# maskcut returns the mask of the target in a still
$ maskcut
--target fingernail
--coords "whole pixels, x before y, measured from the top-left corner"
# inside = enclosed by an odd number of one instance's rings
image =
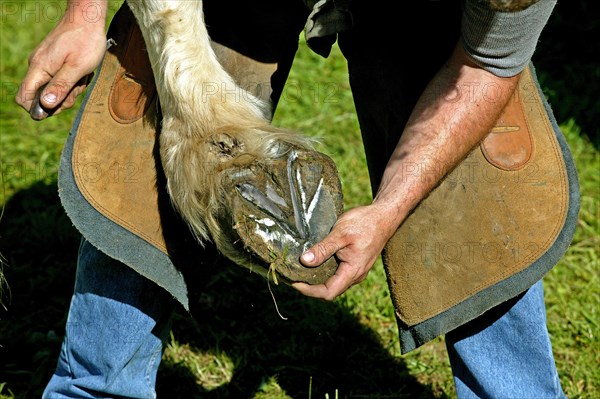
[[[313,253],[311,252],[305,252],[302,256],[302,260],[309,263],[314,261],[315,257]]]
[[[57,95],[54,93],[53,93],[49,92],[51,93],[47,93],[44,95],[44,99],[46,103],[53,104],[57,101]]]

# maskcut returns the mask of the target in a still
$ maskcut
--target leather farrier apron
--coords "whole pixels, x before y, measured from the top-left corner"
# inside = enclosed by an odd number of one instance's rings
[[[418,206],[400,227],[384,249],[383,258],[398,322],[402,352],[407,352],[473,319],[493,307],[525,291],[554,266],[565,253],[573,236],[579,208],[579,191],[576,171],[566,142],[538,85],[534,71],[532,65],[523,72],[518,89],[489,135]],[[154,81],[141,34],[129,10],[124,6],[113,20],[109,35],[118,44],[109,49],[84,102],[63,152],[59,177],[60,196],[67,213],[84,237],[102,251],[126,264],[163,287],[188,309],[188,286],[176,259],[191,237],[170,206],[164,188],[157,148],[158,108]],[[221,57],[224,67],[229,62],[244,62],[240,57]],[[199,256],[196,267],[209,260]],[[266,63],[263,76],[273,72]]]

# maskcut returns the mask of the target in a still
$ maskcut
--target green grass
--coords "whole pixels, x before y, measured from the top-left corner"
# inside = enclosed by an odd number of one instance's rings
[[[242,398],[265,399],[290,398],[442,398],[455,396],[452,379],[442,337],[407,355],[400,355],[396,325],[380,260],[366,280],[330,304],[306,298],[286,286],[271,286],[280,311],[288,320],[280,319],[265,281],[237,267],[223,267],[204,283],[191,317],[179,311],[159,372],[157,388],[162,398]],[[60,205],[56,190],[56,175],[61,149],[77,110],[72,110],[38,124],[34,121],[11,100],[26,70],[27,55],[55,22],[50,18],[33,20],[7,13],[0,15],[0,158],[2,174],[0,205],[6,206],[0,224],[0,253],[5,257],[4,270],[11,290],[3,293],[6,310],[0,310],[0,399],[38,397],[54,368],[64,328],[66,312],[73,285],[78,236]],[[563,386],[569,398],[596,399],[600,394],[599,304],[600,230],[600,155],[591,131],[581,129],[578,104],[592,104],[594,99],[579,99],[578,94],[567,92],[568,82],[555,83],[553,71],[537,66],[551,100],[574,112],[558,119],[574,154],[579,173],[582,198],[578,227],[571,247],[559,264],[545,278],[548,325]],[[326,60],[312,54],[302,42],[300,50],[273,123],[321,138],[320,148],[335,160],[342,179],[346,208],[366,203],[372,198],[344,60],[338,49]],[[14,2],[21,7],[52,3]],[[594,121],[591,107],[585,117]]]

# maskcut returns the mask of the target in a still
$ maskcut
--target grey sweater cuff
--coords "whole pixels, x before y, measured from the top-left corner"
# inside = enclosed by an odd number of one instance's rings
[[[515,12],[500,12],[491,10],[488,4],[481,0],[466,0],[463,12],[462,27],[462,43],[466,52],[477,65],[499,77],[509,77],[520,73],[529,63],[534,52],[540,35],[549,18],[557,0],[542,0],[521,11]]]

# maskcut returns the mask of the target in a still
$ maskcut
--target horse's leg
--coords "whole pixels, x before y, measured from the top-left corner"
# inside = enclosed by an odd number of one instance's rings
[[[204,22],[202,1],[129,0],[128,4],[137,19],[146,43],[156,82],[163,116],[160,139],[161,157],[169,192],[175,206],[200,241],[211,239],[225,255],[243,266],[256,268],[256,263],[273,266],[285,280],[296,281],[321,282],[335,270],[335,265],[330,263],[325,272],[303,268],[298,261],[299,254],[326,234],[341,211],[341,191],[335,167],[329,158],[310,149],[309,143],[305,136],[272,127],[269,122],[267,105],[239,87],[221,65],[212,49]]]

